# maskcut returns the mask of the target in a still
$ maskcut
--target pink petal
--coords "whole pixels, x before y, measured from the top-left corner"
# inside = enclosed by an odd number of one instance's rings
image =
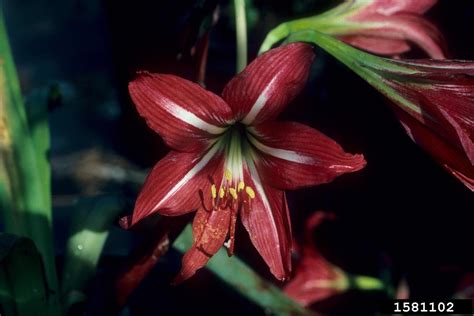
[[[372,38],[376,37],[394,40],[403,40],[415,44],[425,51],[431,58],[438,59],[445,59],[445,42],[443,37],[439,30],[434,25],[424,18],[420,16],[408,13],[404,14],[400,14],[389,16],[374,14],[363,18],[357,17],[356,21],[361,23],[360,28],[352,31],[348,35],[366,36]],[[374,48],[375,44],[372,40],[368,49],[364,47],[362,48],[369,50]],[[382,46],[386,45],[385,41],[378,44]],[[395,50],[394,54],[398,53]]]
[[[149,175],[136,202],[131,224],[133,225],[142,219],[154,213],[169,216],[177,216],[197,209],[202,206],[201,193],[199,192],[204,192],[203,196],[207,196],[210,189],[211,183],[209,177],[218,172],[222,176],[223,162],[222,155],[216,148],[211,148],[208,152],[201,155],[190,153],[183,153],[171,152],[165,157],[157,163]]]
[[[352,35],[346,36],[340,36],[339,39],[344,42],[360,49],[362,49],[375,54],[391,56],[400,54],[405,53],[411,49],[411,48],[405,40],[391,39],[380,37],[374,36]]]
[[[374,36],[352,35],[348,35],[346,36],[339,36],[338,38],[342,41],[353,46],[367,51],[376,54],[383,55],[392,56],[404,53],[410,50],[411,48],[405,40],[391,39],[380,37]]]
[[[270,50],[257,58],[239,74],[230,81],[225,87],[222,95],[232,109],[236,118],[243,119],[243,124],[256,124],[263,121],[275,118],[302,89],[307,79],[311,64],[314,58],[314,54],[311,45],[300,43],[293,43]]]
[[[416,13],[421,14],[425,13],[427,11],[437,3],[437,0],[372,0],[364,9],[364,11],[376,12],[380,14],[389,15],[400,12]]]
[[[129,91],[132,99],[135,104],[140,115],[146,119],[148,125],[163,137],[168,146],[178,151],[191,151],[200,150],[208,147],[211,140],[223,132],[225,127],[231,119],[231,111],[228,105],[218,96],[204,89],[196,84],[176,76],[161,74],[151,74],[147,72],[141,72],[136,79],[129,84]]]
[[[181,271],[175,279],[173,283],[177,284],[182,282],[194,275],[198,269],[204,267],[210,258],[222,247],[227,235],[229,227],[231,215],[229,209],[221,209],[217,211],[207,211],[200,209],[196,214],[193,224],[193,230],[194,244],[191,249],[188,250],[183,257]]]
[[[291,122],[267,122],[253,128],[255,137],[250,138],[252,144],[258,153],[257,165],[265,182],[274,187],[281,189],[292,189],[330,182],[339,175],[360,170],[366,165],[363,155],[354,155],[346,153],[336,142],[316,130],[302,124]]]
[[[290,218],[285,195],[283,191],[280,191],[263,184],[253,161],[249,161],[244,171],[245,183],[253,188],[255,192],[255,198],[251,200],[250,210],[244,208],[240,212],[240,218],[250,237],[253,244],[266,263],[269,267],[272,274],[279,280],[287,280],[291,271],[291,246],[292,242]]]

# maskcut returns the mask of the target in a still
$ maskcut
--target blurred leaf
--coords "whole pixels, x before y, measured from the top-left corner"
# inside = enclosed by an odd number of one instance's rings
[[[286,296],[281,290],[269,282],[263,279],[244,263],[235,256],[229,258],[225,249],[221,249],[218,253],[213,256],[206,267],[228,285],[243,296],[258,305],[266,312],[275,315],[286,315],[290,316],[303,315],[315,315],[314,313],[306,309]],[[192,230],[189,224],[173,245],[174,248],[183,253],[193,246]]]
[[[93,198],[80,201],[77,206],[78,210],[72,220],[73,224],[71,234],[68,240],[66,250],[62,281],[62,295],[65,311],[70,306],[85,299],[85,295],[82,294],[84,289],[95,274],[98,263],[111,226],[113,222],[122,211],[125,204],[123,200],[117,197],[108,196],[110,197]]]
[[[41,257],[32,241],[24,237],[20,237],[10,234],[0,233],[0,303],[3,309],[2,312],[9,316],[16,316],[43,315],[47,314],[48,308],[48,290],[43,270]]]
[[[47,281],[52,294],[49,296],[51,307],[50,313],[55,315],[59,312],[57,295],[58,291],[58,284],[55,265],[55,260],[51,221],[50,172],[46,154],[49,142],[46,113],[43,109],[42,121],[34,121],[40,128],[30,126],[31,121],[27,116],[11,51],[3,17],[3,11],[0,11],[0,152],[0,179],[3,188],[0,193],[2,212],[6,231],[31,238],[36,244],[43,260]]]

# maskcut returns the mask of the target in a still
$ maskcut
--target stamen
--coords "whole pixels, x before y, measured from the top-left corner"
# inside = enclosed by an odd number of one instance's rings
[[[225,193],[224,187],[223,189],[222,186],[219,190],[219,197],[222,199],[224,197]]]
[[[216,199],[217,195],[217,190],[215,184],[212,184],[211,189],[211,195],[213,199]]]
[[[229,192],[233,199],[236,200],[237,200],[238,197],[236,189],[232,188],[229,188]]]
[[[255,193],[253,189],[251,187],[247,186],[246,186],[245,190],[248,195],[251,199],[254,199],[255,197]]]
[[[243,181],[240,181],[238,184],[238,191],[242,191],[244,189],[245,185]]]
[[[227,180],[229,183],[232,179],[232,172],[228,169],[226,169],[224,174],[226,179],[227,179]]]

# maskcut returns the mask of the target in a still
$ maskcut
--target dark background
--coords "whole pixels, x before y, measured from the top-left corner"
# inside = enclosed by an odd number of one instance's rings
[[[3,5],[24,92],[29,97],[55,89],[60,91],[61,98],[51,108],[53,185],[57,248],[60,263],[74,200],[81,197],[111,194],[128,197],[131,207],[142,182],[141,176],[122,180],[86,172],[106,164],[141,174],[168,152],[158,135],[153,133],[138,116],[127,94],[127,84],[138,70],[173,73],[192,79],[195,73],[195,61],[189,54],[194,26],[207,12],[195,9],[196,1],[157,1],[5,0]],[[368,164],[364,171],[344,176],[329,184],[288,193],[295,236],[300,239],[305,218],[315,210],[333,211],[339,216],[337,221],[323,225],[315,237],[323,253],[333,262],[351,273],[379,276],[389,268],[393,279],[407,278],[412,298],[447,298],[453,295],[460,278],[466,272],[474,272],[474,257],[472,251],[472,194],[438,165],[408,138],[381,95],[334,59],[319,49],[311,77],[304,91],[280,117],[286,120],[294,120],[310,125],[336,140],[350,153],[364,153]],[[178,288],[168,285],[180,266],[180,255],[170,250],[131,298],[125,315],[177,315],[188,314],[264,315],[264,311],[239,296],[205,270]],[[268,1],[254,1],[249,17],[249,58],[253,59],[266,33],[280,22],[319,12],[337,2],[328,0]],[[472,24],[474,20],[474,2],[467,0],[441,0],[427,15],[445,33],[452,57],[460,59],[474,59]],[[218,22],[212,29],[206,82],[207,89],[219,93],[235,72],[235,36],[230,1],[219,1],[220,15]],[[140,237],[114,226],[106,247],[98,278],[90,285],[88,305],[77,307],[77,313],[84,309],[91,315],[111,314],[108,290],[113,274],[133,246],[140,242]],[[371,315],[384,294],[364,294],[351,292],[314,306],[333,315]],[[267,278],[272,279],[258,254],[248,246],[247,234],[240,228],[237,252]]]

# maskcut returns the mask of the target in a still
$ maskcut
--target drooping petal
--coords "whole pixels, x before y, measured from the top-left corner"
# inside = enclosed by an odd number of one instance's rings
[[[474,168],[465,153],[449,142],[446,141],[424,125],[403,111],[398,110],[396,112],[399,119],[405,129],[412,140],[428,152],[445,168],[454,176],[459,179],[462,183],[472,191],[474,191]]]
[[[269,267],[272,274],[279,280],[287,280],[291,271],[291,248],[292,242],[290,217],[285,195],[283,191],[278,190],[263,184],[260,176],[255,165],[252,161],[248,160],[244,171],[245,183],[254,189],[255,196],[251,201],[250,209],[242,209],[240,212],[240,218],[249,235],[254,246]]]
[[[232,79],[225,87],[222,95],[232,109],[236,118],[243,118],[242,122],[247,125],[254,124],[271,119],[276,117],[300,91],[304,86],[307,79],[311,64],[314,58],[313,48],[310,45],[301,43],[294,43],[283,46],[270,50],[257,58],[239,74]]]
[[[384,82],[403,97],[394,99],[397,105],[420,122],[428,127],[446,142],[464,151],[473,166],[474,164],[474,63],[470,62],[448,61],[433,61],[393,61],[394,65],[406,67],[408,73],[402,73],[387,69],[382,70],[376,70],[382,77]]]
[[[366,165],[363,155],[354,155],[346,153],[336,142],[318,131],[302,124],[291,122],[267,122],[251,128],[254,135],[249,137],[251,144],[255,147],[259,157],[256,162],[264,180],[267,184],[280,189],[292,189],[330,182],[339,175],[360,170]]]
[[[339,36],[340,40],[353,46],[367,51],[373,53],[381,55],[385,55],[390,56],[397,55],[408,52],[411,48],[405,40],[397,39],[391,39],[380,37],[375,36],[353,35],[348,35],[344,36]]]
[[[140,194],[137,199],[132,218],[132,225],[136,224],[141,219],[154,213],[169,216],[177,216],[197,209],[202,206],[202,198],[201,192],[210,188],[211,184],[209,178],[216,174],[221,174],[216,176],[221,178],[222,174],[223,163],[222,154],[216,145],[207,152],[201,155],[192,153],[183,153],[171,152],[156,164],[148,176]],[[205,196],[209,192],[204,192]]]
[[[423,14],[434,6],[439,0],[367,0],[354,0],[354,6],[360,6],[361,8],[358,14],[367,13],[377,13],[387,15],[391,15],[399,12],[403,12]]]
[[[148,125],[163,137],[166,144],[175,150],[189,152],[207,148],[212,139],[225,131],[225,127],[231,118],[231,111],[228,105],[218,96],[189,81],[173,75],[159,74],[153,74],[146,72],[141,72],[136,79],[129,84],[129,91],[132,99],[135,104],[140,115],[145,118]]]
[[[385,39],[392,40],[401,40],[418,46],[426,52],[431,58],[438,59],[445,59],[445,41],[441,33],[437,27],[424,18],[420,16],[412,14],[398,14],[391,16],[375,14],[362,18],[358,17],[352,22],[359,22],[360,26],[356,27],[352,30],[347,32],[347,35],[355,35],[359,37],[380,38],[379,46],[384,47],[387,56],[388,47],[386,45]],[[378,45],[373,41],[369,42],[370,46],[365,47],[360,44],[367,44],[362,42],[359,38],[358,47],[370,51],[374,52],[374,47]],[[400,47],[396,46],[396,50],[389,55],[393,55],[400,52]],[[344,36],[340,38],[344,41]]]
[[[470,61],[442,60],[390,60],[369,56],[372,60],[365,59],[366,54],[353,54],[354,61],[350,64],[362,66],[349,66],[406,113],[419,122],[419,126],[409,122],[404,118],[400,119],[415,141],[433,155],[435,159],[472,190],[472,175],[474,171],[474,63]]]
[[[196,214],[193,223],[193,229],[194,245],[184,255],[182,261],[182,267],[180,272],[173,282],[176,284],[181,283],[195,274],[197,270],[205,266],[209,260],[222,246],[227,236],[230,222],[231,214],[229,209],[222,209],[215,211],[207,211],[201,208]]]
[[[370,1],[362,0],[356,0],[355,3],[359,2],[363,3],[364,11],[369,12],[375,12],[381,14],[387,15],[391,15],[399,12],[403,12],[423,14],[436,4],[438,0],[368,0]]]

